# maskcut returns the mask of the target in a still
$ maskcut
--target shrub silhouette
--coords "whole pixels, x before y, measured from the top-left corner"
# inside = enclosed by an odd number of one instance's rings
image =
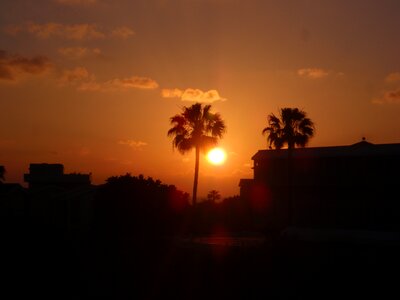
[[[179,190],[173,185],[162,184],[160,180],[155,180],[150,177],[146,178],[142,175],[136,177],[126,173],[126,175],[108,178],[105,184],[98,188],[95,198],[95,228],[102,234],[113,235],[116,237],[131,235],[153,235],[170,234],[175,233],[180,230],[185,212],[189,205],[188,201],[189,195]]]

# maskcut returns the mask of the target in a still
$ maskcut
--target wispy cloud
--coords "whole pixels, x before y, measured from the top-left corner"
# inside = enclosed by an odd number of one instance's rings
[[[149,90],[158,88],[158,83],[154,80],[150,78],[146,77],[133,76],[131,77],[122,79],[118,78],[113,79],[105,82],[98,82],[95,80],[84,82],[78,87],[79,90],[84,91],[114,91],[121,90],[138,89],[142,89]]]
[[[35,75],[42,74],[48,71],[52,68],[52,65],[47,57],[43,56],[37,56],[30,58],[15,54],[10,55],[5,50],[0,50],[0,79],[5,81],[14,82],[18,81],[21,77],[27,74],[30,75]]]
[[[199,89],[187,88],[189,89],[182,90],[175,88],[171,89],[162,89],[161,93],[162,97],[167,98],[180,98],[181,101],[186,101],[204,103],[211,103],[217,101],[224,101],[227,99],[220,97],[220,96],[218,91],[213,89],[205,92]]]
[[[182,96],[183,92],[182,90],[175,88],[173,89],[162,89],[161,92],[162,97],[167,98],[180,98]]]
[[[95,4],[99,1],[95,0],[54,0],[54,2],[58,3],[58,4],[74,6],[75,5],[90,5]]]
[[[312,79],[318,79],[323,78],[329,75],[330,72],[326,70],[319,68],[303,68],[298,70],[297,69],[297,73],[300,77]]]
[[[386,82],[389,83],[400,82],[400,72],[394,72],[389,74],[388,74],[385,79]]]
[[[59,48],[58,51],[61,55],[69,59],[74,60],[82,59],[83,58],[93,56],[100,56],[102,52],[99,48],[95,48],[77,47],[66,47],[62,48]]]
[[[87,80],[91,77],[87,69],[83,67],[76,67],[76,68],[68,70],[64,70],[61,75],[59,79],[60,86],[61,85],[66,85],[80,83],[83,81]]]
[[[108,84],[115,87],[122,88],[129,88],[150,89],[154,89],[158,88],[158,83],[154,80],[150,78],[146,77],[133,76],[128,78],[122,79],[117,78],[112,80],[108,82],[106,82],[106,86]]]
[[[400,72],[392,72],[386,76],[384,80],[386,84],[386,88],[381,92],[381,96],[375,98],[370,101],[372,102],[370,103],[379,105],[388,104],[400,104],[400,89],[399,85],[400,81]]]
[[[127,140],[122,140],[118,141],[118,144],[123,145],[129,146],[135,150],[143,150],[143,147],[148,145],[148,143],[138,140],[138,141],[130,139],[125,139]]]
[[[132,89],[137,89],[150,90],[158,88],[158,83],[154,80],[147,77],[133,76],[126,78],[115,78],[107,81],[101,82],[97,80],[95,75],[90,73],[85,67],[76,67],[72,69],[66,69],[62,71],[58,79],[59,85],[62,86],[75,86],[77,90],[83,91],[94,92],[103,92],[120,91],[124,91]]]
[[[134,35],[135,33],[132,29],[126,26],[120,26],[122,27],[118,27],[113,30],[112,29],[111,35],[118,38],[125,39],[129,38],[129,37]]]
[[[4,30],[7,34],[14,35],[21,33],[27,33],[41,39],[47,39],[53,37],[57,37],[72,40],[85,40],[102,39],[113,36],[125,39],[134,34],[133,30],[126,26],[113,29],[108,33],[100,29],[97,24],[82,23],[78,24],[64,24],[52,22],[40,24],[33,22],[29,22],[19,25],[11,25],[4,28]]]
[[[59,23],[50,22],[48,23],[40,24],[33,22],[29,22],[21,25],[12,25],[5,28],[5,32],[12,35],[16,35],[20,33],[25,32],[33,35],[38,38],[45,39],[52,37],[59,37],[74,40],[99,39],[105,38],[105,34],[99,30],[96,24],[87,24],[87,23],[67,25]]]
[[[371,102],[374,104],[381,104],[379,105],[386,104],[400,104],[400,88],[397,89],[383,92],[382,96],[378,98],[373,99]]]

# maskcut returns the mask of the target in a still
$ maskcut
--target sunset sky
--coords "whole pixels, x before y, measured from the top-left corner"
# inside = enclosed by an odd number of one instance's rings
[[[363,136],[373,143],[400,143],[400,1],[376,0],[343,1],[303,0],[284,1],[246,0],[1,0],[0,7],[0,164],[6,166],[6,182],[21,182],[31,163],[63,163],[67,172],[92,173],[93,183],[100,184],[109,176],[130,173],[134,175],[142,174],[158,179],[191,193],[194,168],[194,152],[184,155],[172,149],[171,139],[167,137],[170,117],[197,101],[213,104],[213,111],[221,114],[227,125],[227,133],[219,145],[228,153],[226,163],[217,166],[209,164],[203,155],[200,162],[199,195],[204,197],[209,190],[216,189],[225,197],[239,194],[239,178],[252,178],[251,158],[258,150],[267,148],[266,138],[261,135],[269,113],[276,113],[280,107],[298,107],[305,110],[315,123],[317,133],[308,146],[346,145],[360,141]]]

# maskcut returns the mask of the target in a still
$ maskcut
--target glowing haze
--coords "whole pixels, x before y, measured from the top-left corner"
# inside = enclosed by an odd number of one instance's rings
[[[194,166],[194,152],[183,156],[172,149],[171,140],[166,136],[170,117],[180,112],[182,107],[197,102],[212,104],[214,112],[220,112],[227,125],[227,132],[220,145],[227,153],[230,159],[218,167],[208,163],[204,154],[201,159],[199,185],[200,197],[214,189],[220,191],[223,197],[238,194],[238,180],[252,177],[251,157],[257,150],[266,148],[266,142],[260,131],[266,126],[266,116],[282,107],[298,107],[306,111],[316,126],[316,135],[308,146],[321,146],[351,144],[365,136],[372,143],[387,143],[400,142],[400,39],[400,2],[396,0],[371,1],[367,0],[332,1],[198,0],[119,0],[3,0],[0,4],[0,165],[6,166],[6,182],[20,182],[31,162],[64,163],[67,172],[92,172],[93,183],[102,183],[109,176],[129,173],[155,177],[190,193]]]

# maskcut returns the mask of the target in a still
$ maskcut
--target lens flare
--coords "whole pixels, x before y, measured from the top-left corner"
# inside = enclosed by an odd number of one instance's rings
[[[223,149],[219,148],[215,148],[211,150],[210,150],[207,155],[207,158],[210,163],[216,165],[220,165],[224,163],[226,159],[226,153]]]

